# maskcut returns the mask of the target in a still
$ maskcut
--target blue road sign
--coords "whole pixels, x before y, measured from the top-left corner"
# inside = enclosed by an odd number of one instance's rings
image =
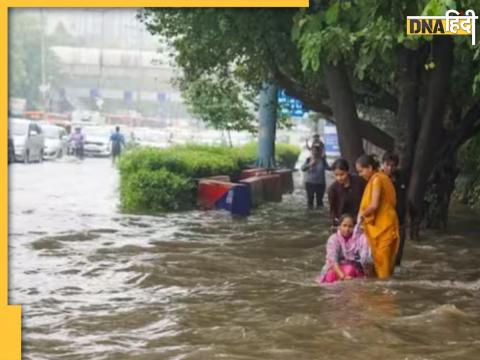
[[[301,101],[291,97],[286,94],[284,90],[279,90],[278,92],[277,99],[280,106],[282,114],[288,115],[292,117],[303,117],[307,111],[304,107]]]
[[[157,95],[157,101],[162,102],[166,101],[166,97],[167,98],[166,94],[162,92],[158,92]]]
[[[133,95],[132,91],[127,91],[129,90],[125,91],[124,92],[124,101],[128,103],[131,103],[133,100]]]
[[[90,98],[93,99],[100,97],[100,93],[99,93],[98,89],[94,88],[92,89],[90,89]]]

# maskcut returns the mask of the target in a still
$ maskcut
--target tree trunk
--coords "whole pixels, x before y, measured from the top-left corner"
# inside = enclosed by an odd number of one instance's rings
[[[227,129],[227,134],[229,145],[229,147],[233,147],[232,139],[231,134],[231,133],[230,129]]]
[[[397,122],[401,131],[400,137],[401,151],[400,150],[401,167],[408,176],[411,171],[419,127],[418,106],[420,79],[419,73],[420,67],[420,56],[419,51],[412,51],[403,47],[398,51],[397,64],[397,69],[399,78],[398,83],[398,91],[399,105],[397,115]]]
[[[258,153],[257,166],[267,168],[276,168],[275,157],[275,139],[277,116],[277,89],[274,85],[268,84],[264,84],[260,92],[259,107],[259,122],[260,126],[259,131]]]
[[[353,94],[347,72],[343,64],[333,65],[328,63],[324,68],[326,84],[332,105],[339,138],[339,144],[342,155],[350,164],[353,169],[356,160],[363,152],[363,147],[359,121]]]
[[[427,228],[438,228],[442,229],[446,228],[448,220],[448,213],[451,195],[455,187],[455,181],[459,171],[456,166],[455,153],[451,153],[436,166],[429,180],[428,187],[425,196],[425,220]]]
[[[442,142],[442,147],[436,150],[435,158],[434,162],[435,166],[432,174],[429,180],[425,206],[426,210],[425,218],[427,227],[436,228],[445,228],[448,223],[448,212],[450,203],[450,199],[455,187],[455,182],[459,172],[456,163],[456,154],[461,145],[469,138],[475,135],[475,125],[480,123],[480,103],[476,103],[468,110],[463,118],[461,118],[461,112],[452,101],[449,114],[450,116],[448,123],[450,126],[455,125],[454,129],[449,132]]]
[[[412,51],[403,47],[399,50],[397,59],[398,85],[398,94],[399,103],[397,115],[398,128],[400,129],[399,142],[400,166],[403,172],[404,179],[410,179],[415,148],[419,125],[418,110],[419,88],[420,84],[419,73],[419,65],[420,61],[418,51]],[[398,261],[400,264],[403,251],[403,247],[406,235],[405,229],[402,229],[402,237],[400,253]],[[396,200],[404,202],[398,208],[407,210],[406,197],[403,197]],[[407,214],[399,214],[399,217],[405,217]]]
[[[399,132],[397,139],[397,152],[400,156],[400,166],[402,173],[402,182],[406,181],[405,185],[408,187],[408,180],[410,177],[415,145],[418,131],[418,114],[419,82],[419,63],[420,65],[419,51],[413,51],[402,47],[398,50],[397,57],[397,63],[398,85],[397,89],[398,97],[398,106],[396,119]],[[396,261],[397,265],[401,264],[406,236],[406,230],[409,223],[402,223],[400,231],[400,245]],[[407,201],[406,196],[399,196],[397,199],[397,210],[403,212],[398,214],[399,218],[405,221],[406,217]]]
[[[434,167],[435,153],[441,144],[443,132],[442,124],[449,93],[449,82],[451,74],[453,62],[453,40],[449,37],[441,37],[432,42],[432,52],[435,69],[431,71],[427,90],[426,105],[415,150],[409,186],[408,199],[408,210],[411,222],[410,235],[412,239],[418,239],[420,223],[424,214],[424,198],[428,185],[427,181]]]

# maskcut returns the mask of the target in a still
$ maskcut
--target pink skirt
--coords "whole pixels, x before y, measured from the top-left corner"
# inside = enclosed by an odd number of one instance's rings
[[[339,265],[341,270],[346,276],[350,276],[352,278],[363,277],[364,273],[353,264],[349,263],[344,263]],[[337,274],[333,269],[329,269],[325,275],[319,275],[316,279],[316,283],[333,283],[340,280]]]

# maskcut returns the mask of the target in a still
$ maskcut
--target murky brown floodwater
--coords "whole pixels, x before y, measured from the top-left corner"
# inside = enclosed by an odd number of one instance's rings
[[[470,229],[460,234],[431,235],[422,244],[408,244],[404,266],[394,279],[386,282],[367,280],[320,287],[312,281],[324,263],[324,246],[327,236],[327,223],[319,213],[305,213],[302,189],[284,198],[284,202],[263,207],[247,220],[233,220],[223,212],[191,212],[154,217],[121,215],[117,210],[117,175],[107,159],[88,159],[83,163],[59,162],[27,165],[17,164],[10,167],[10,302],[24,305],[24,358],[33,360],[54,359],[103,359],[107,360],[174,359],[390,359],[465,359],[478,360],[480,356],[480,225],[457,215],[452,216],[457,228]]]

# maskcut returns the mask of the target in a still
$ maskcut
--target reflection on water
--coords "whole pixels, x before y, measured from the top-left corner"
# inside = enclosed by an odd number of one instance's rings
[[[63,162],[11,166],[10,191],[11,303],[24,304],[24,359],[106,359],[110,360],[189,359],[480,359],[480,281],[478,227],[460,214],[453,214],[454,222],[462,228],[449,234],[432,234],[421,244],[407,244],[404,266],[393,280],[385,281],[364,280],[321,287],[312,281],[324,262],[324,246],[328,233],[328,224],[323,213],[306,213],[302,189],[286,197],[283,203],[264,206],[247,220],[232,219],[224,212],[191,212],[154,217],[121,215],[117,210],[117,175],[108,160],[87,160],[82,164]]]

